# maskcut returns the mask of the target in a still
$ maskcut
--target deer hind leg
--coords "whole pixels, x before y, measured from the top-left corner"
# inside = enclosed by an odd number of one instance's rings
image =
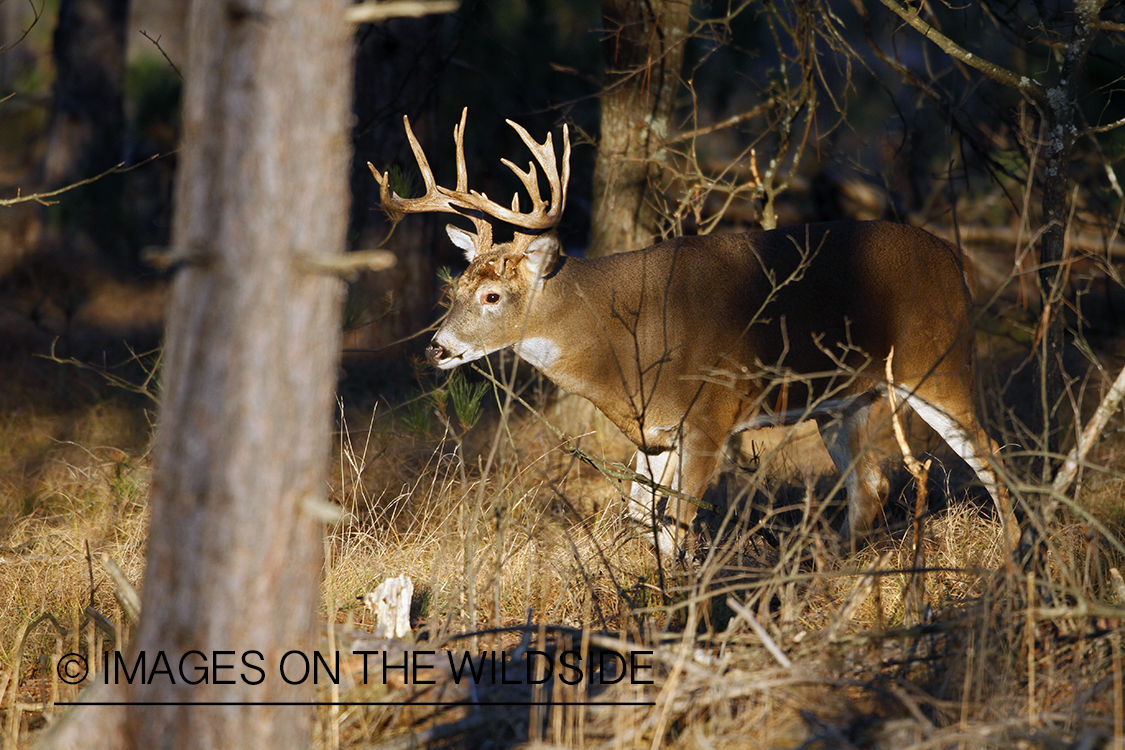
[[[848,499],[848,517],[844,533],[849,539],[853,553],[860,538],[869,532],[876,516],[884,507],[889,491],[889,484],[880,469],[877,455],[868,449],[871,435],[868,423],[871,408],[876,398],[874,393],[864,393],[849,400],[838,410],[833,413],[816,416],[816,420],[820,435],[839,473],[843,477]]]
[[[957,410],[947,410],[937,406],[920,395],[901,386],[896,386],[896,390],[918,415],[938,433],[951,449],[961,457],[975,473],[992,498],[1003,527],[1003,532],[1007,553],[1015,552],[1019,542],[1019,527],[1012,509],[1010,498],[1006,488],[1000,484],[990,463],[980,451],[987,447],[993,457],[999,458],[999,446],[982,428],[973,414],[968,396],[957,400],[962,402]]]

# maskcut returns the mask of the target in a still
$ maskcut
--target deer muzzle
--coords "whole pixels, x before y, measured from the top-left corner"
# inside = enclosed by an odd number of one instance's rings
[[[437,342],[435,337],[425,351],[425,355],[428,362],[431,366],[440,366],[443,360],[448,359],[449,355],[443,346]]]

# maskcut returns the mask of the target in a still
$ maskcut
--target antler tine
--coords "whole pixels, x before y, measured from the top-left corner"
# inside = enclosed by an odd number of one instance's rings
[[[532,213],[536,215],[544,214],[544,204],[538,183],[538,175],[533,162],[529,162],[529,167],[527,171],[522,170],[508,159],[502,158],[501,163],[510,169],[522,183],[532,202]],[[514,194],[512,210],[518,213],[519,192]]]
[[[399,210],[396,202],[397,198],[390,188],[389,172],[380,173],[369,160],[367,164],[376,181],[380,187],[380,202],[384,211],[393,222],[398,222],[402,217],[405,211]]]
[[[561,179],[561,194],[559,200],[559,213],[561,214],[565,207],[566,195],[567,197],[570,174],[570,168],[571,144],[569,138],[569,133],[568,124],[564,123],[563,128],[563,141],[564,145],[563,164],[563,169]]]
[[[380,187],[380,200],[383,209],[393,221],[399,221],[405,214],[435,211],[462,214],[462,209],[452,200],[457,197],[454,192],[437,185],[427,158],[412,129],[408,116],[404,116],[403,120],[408,142],[418,165],[425,187],[425,194],[417,198],[403,198],[395,193],[391,186],[388,172],[379,173],[369,161],[368,166]],[[458,143],[458,183],[468,182],[465,174],[464,159],[457,130],[455,130],[455,139]],[[464,129],[465,113],[463,113],[460,128],[462,134]]]
[[[463,193],[467,192],[467,173],[463,143],[467,117],[467,107],[463,107],[460,123],[454,129],[454,137],[456,149],[457,180],[456,193]]]
[[[550,207],[544,216],[557,220],[565,207],[566,184],[569,180],[569,164],[570,148],[568,128],[564,123],[564,150],[563,167],[564,177],[560,179],[553,142],[553,135],[549,132],[542,144],[536,142],[524,127],[508,119],[507,122],[516,132],[543,169],[551,192]],[[536,195],[540,195],[536,181]],[[533,164],[529,170],[534,173]]]
[[[466,128],[468,106],[462,109],[460,122],[454,127],[455,154],[457,177],[456,189],[452,192],[440,187],[438,189],[447,196],[452,210],[470,220],[473,224],[476,232],[478,247],[489,247],[492,242],[492,225],[485,218],[471,214],[466,214],[457,204],[459,198],[469,194],[466,161],[464,153],[464,136]]]
[[[514,197],[511,210],[487,198],[485,194],[472,191],[467,195],[458,195],[455,200],[457,204],[472,208],[523,229],[540,230],[548,229],[557,225],[565,205],[565,197],[570,171],[569,165],[570,149],[568,130],[564,125],[564,165],[561,179],[557,166],[552,135],[548,134],[543,144],[536,142],[524,128],[509,119],[508,124],[512,126],[543,169],[549,185],[551,197],[549,202],[544,200],[538,184],[538,175],[534,162],[529,163],[528,171],[523,170],[507,159],[500,160],[517,176],[532,200],[532,210],[526,213],[520,212],[518,194]]]
[[[428,197],[435,192],[436,186],[436,182],[430,166],[423,150],[418,142],[410,124],[409,117],[405,114],[403,117],[405,131],[407,136],[408,142],[421,172],[425,188],[425,197]]]
[[[551,216],[559,217],[564,211],[570,176],[570,164],[571,148],[568,125],[564,123],[562,132],[563,140],[562,172],[561,179],[556,164],[556,158],[551,134],[548,135],[545,141],[540,147],[537,143],[535,149],[530,145],[534,142],[526,132],[517,126],[517,132],[523,131],[520,135],[544,168],[551,190]]]
[[[543,230],[556,226],[564,208],[570,172],[570,146],[568,129],[564,124],[563,135],[564,142],[563,171],[560,179],[551,133],[542,144],[535,141],[522,126],[508,120],[535,159],[525,172],[507,159],[500,160],[516,175],[532,200],[532,210],[527,213],[520,212],[518,191],[513,197],[512,207],[508,209],[488,199],[485,194],[469,189],[464,148],[464,139],[467,117],[467,106],[454,130],[457,183],[454,190],[437,185],[431,167],[411,127],[408,116],[403,118],[407,139],[418,165],[425,187],[425,194],[418,198],[401,198],[391,187],[388,172],[380,173],[368,162],[369,167],[379,185],[382,207],[391,219],[397,221],[405,214],[432,211],[455,213],[469,219],[477,229],[478,243],[483,246],[491,243],[492,226],[487,217],[504,221],[522,229]],[[539,186],[535,161],[542,167],[550,188],[550,201],[545,201]]]

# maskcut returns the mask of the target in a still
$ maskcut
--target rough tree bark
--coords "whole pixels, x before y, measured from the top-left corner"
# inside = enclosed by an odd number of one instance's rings
[[[643,4],[627,0],[603,0],[602,13],[607,35],[602,45],[605,69],[601,98],[600,134],[593,178],[590,238],[585,255],[595,257],[639,249],[652,244],[658,232],[660,216],[648,198],[650,190],[659,190],[666,135],[671,131],[676,96],[680,86],[689,17],[690,3],[683,0],[652,0]],[[557,400],[555,417],[561,429],[571,434],[589,433],[619,434],[618,430],[590,402],[575,395],[562,393]]]
[[[652,243],[658,230],[659,215],[645,195],[658,184],[664,140],[670,130],[687,40],[690,3],[680,0],[655,0],[641,4],[628,0],[604,0],[603,17],[609,33],[603,45],[606,68],[597,159],[593,181],[591,236],[587,254],[592,257],[637,249]]]
[[[338,363],[340,282],[310,269],[306,260],[339,252],[346,242],[351,34],[343,18],[348,0],[266,0],[229,4],[197,0],[191,4],[180,168],[178,173],[172,257],[181,262],[169,307],[163,399],[155,448],[150,527],[141,622],[131,654],[145,654],[149,669],[162,650],[178,679],[180,656],[193,649],[206,656],[185,661],[188,676],[200,676],[194,666],[207,667],[210,678],[195,685],[160,678],[132,686],[131,700],[149,704],[130,707],[127,719],[129,745],[139,748],[309,748],[313,709],[256,705],[265,702],[308,702],[314,698],[311,678],[292,686],[281,678],[278,667],[285,652],[296,649],[312,659],[319,600],[322,526],[308,510],[325,496],[333,395]],[[265,677],[245,667],[241,658],[247,653]],[[220,706],[150,704],[220,701]],[[218,660],[235,667],[216,674]]]
[[[1097,35],[1100,13],[1105,0],[1078,0],[1074,6],[1074,28],[1057,77],[1058,84],[1048,92],[1042,109],[1046,139],[1042,206],[1044,227],[1040,247],[1039,285],[1044,308],[1040,331],[1040,367],[1037,378],[1040,407],[1036,412],[1039,423],[1033,426],[1042,437],[1042,452],[1038,457],[1038,474],[1044,485],[1049,484],[1059,460],[1059,429],[1055,415],[1064,392],[1063,352],[1065,344],[1063,307],[1067,278],[1065,251],[1066,234],[1069,215],[1070,160],[1077,134],[1079,85],[1091,45]]]

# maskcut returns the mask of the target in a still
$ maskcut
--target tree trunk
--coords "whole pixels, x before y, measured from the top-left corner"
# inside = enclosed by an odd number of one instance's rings
[[[1039,351],[1036,385],[1037,408],[1033,412],[1036,421],[1032,431],[1040,441],[1040,451],[1037,455],[1033,472],[1045,486],[1049,486],[1053,474],[1054,458],[1059,452],[1059,430],[1056,422],[1057,410],[1063,390],[1063,374],[1064,322],[1061,308],[1066,280],[1064,261],[1067,214],[1067,185],[1069,181],[1069,162],[1072,138],[1050,138],[1046,149],[1044,186],[1042,204],[1045,227],[1041,237],[1038,278],[1043,309],[1038,345]],[[1056,116],[1068,114],[1056,111],[1047,113],[1048,132],[1055,132]]]
[[[595,257],[638,249],[651,244],[658,234],[660,214],[648,198],[650,191],[661,191],[664,141],[671,128],[687,37],[690,3],[683,0],[652,0],[643,4],[627,0],[603,0],[603,21],[609,33],[603,44],[605,75],[601,97],[600,135],[593,179],[590,240],[585,255]],[[564,392],[557,400],[555,418],[561,429],[572,435],[594,431],[606,436],[621,434],[588,400]]]
[[[56,69],[52,101],[52,116],[44,175],[48,186],[54,188],[89,177],[117,163],[121,156],[124,126],[123,91],[125,63],[125,22],[128,11],[128,0],[61,0],[52,53]]]
[[[1047,139],[1044,162],[1044,183],[1042,203],[1044,228],[1040,246],[1039,284],[1044,311],[1039,337],[1039,365],[1036,393],[1039,401],[1033,433],[1041,438],[1041,451],[1035,473],[1045,485],[1049,485],[1059,453],[1059,426],[1057,422],[1057,410],[1062,399],[1064,386],[1063,353],[1065,342],[1062,310],[1068,273],[1065,252],[1066,231],[1069,217],[1068,198],[1071,154],[1077,132],[1079,85],[1090,47],[1096,35],[1103,0],[1079,0],[1074,7],[1074,28],[1062,62],[1057,87],[1050,90],[1057,95],[1049,96],[1044,116]]]
[[[361,27],[357,37],[353,141],[355,152],[351,169],[351,208],[349,234],[359,251],[381,245],[390,226],[379,207],[379,188],[366,164],[370,162],[383,171],[395,163],[413,164],[404,133],[402,117],[408,115],[421,143],[439,143],[442,148],[449,148],[448,131],[442,127],[439,139],[433,125],[437,86],[447,57],[441,32],[442,16],[394,19],[378,25]],[[439,228],[447,217],[428,215],[400,224],[384,247],[399,257],[395,267],[384,272],[363,274],[356,286],[370,313],[377,315],[388,313],[377,322],[348,333],[346,347],[376,349],[408,337],[434,322],[434,300],[438,295],[434,246],[447,241]]]
[[[659,213],[647,196],[651,190],[660,190],[664,140],[670,129],[684,56],[690,6],[685,0],[654,0],[645,4],[626,0],[604,0],[603,15],[609,34],[603,46],[606,68],[601,117],[601,130],[594,176],[591,239],[586,253],[591,257],[632,250],[651,244],[658,231]]]
[[[128,13],[128,0],[61,0],[52,53],[56,69],[46,157],[44,163],[44,181],[47,188],[54,189],[94,176],[122,161],[125,123],[123,90],[125,66],[125,24]],[[68,231],[87,234],[101,252],[128,262],[129,251],[124,247],[124,230],[121,177],[116,175],[72,192],[61,199],[58,208]]]
[[[282,655],[295,650],[312,661],[319,600],[322,527],[307,508],[325,496],[334,384],[338,366],[340,282],[310,270],[302,259],[337,254],[346,242],[351,35],[344,19],[346,0],[211,2],[197,0],[191,4],[181,154],[173,235],[173,256],[182,262],[167,315],[166,372],[156,445],[142,619],[129,663],[142,654],[150,671],[162,651],[175,681],[163,675],[133,686],[128,719],[130,745],[139,748],[308,748],[314,709],[260,705],[264,702],[306,703],[314,699],[312,678],[301,680],[301,658],[285,660],[290,685],[281,676]],[[211,701],[223,706],[183,705]]]

